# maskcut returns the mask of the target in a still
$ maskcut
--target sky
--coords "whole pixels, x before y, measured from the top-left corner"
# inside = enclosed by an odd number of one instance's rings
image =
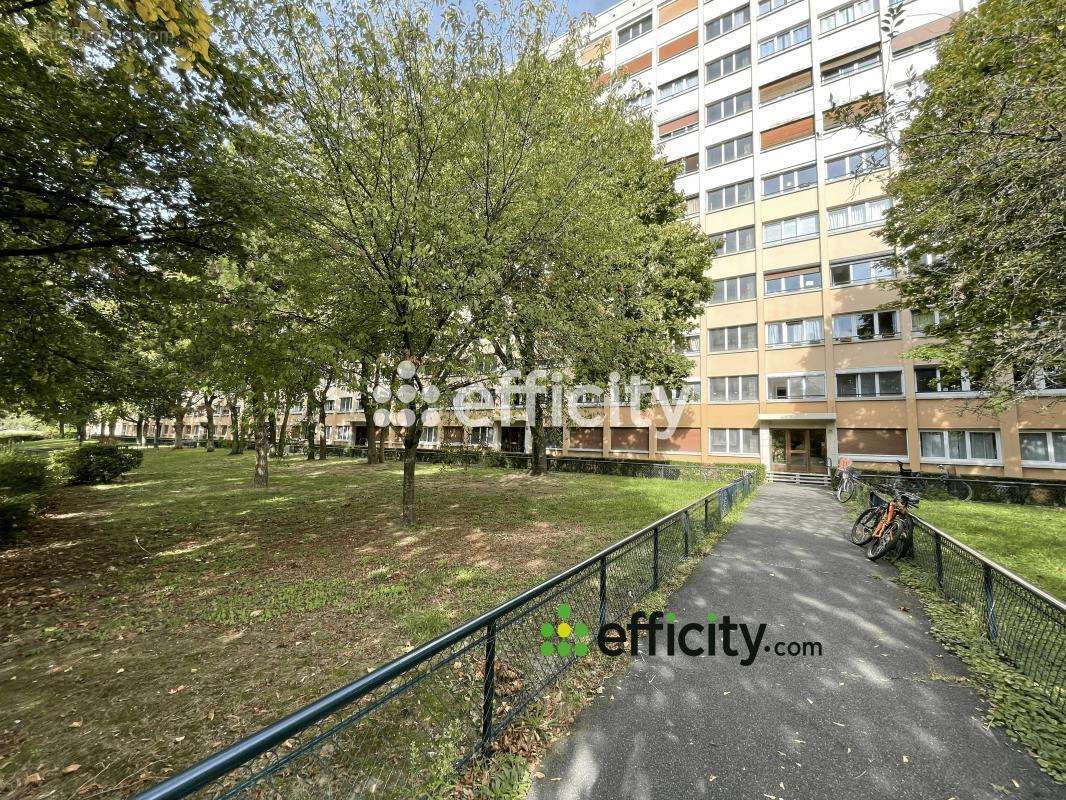
[[[614,4],[618,0],[570,0],[564,4],[569,8],[572,15],[576,17],[583,13],[588,12],[594,14],[598,13]]]

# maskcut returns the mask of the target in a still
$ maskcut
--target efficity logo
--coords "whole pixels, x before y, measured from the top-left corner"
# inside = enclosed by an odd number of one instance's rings
[[[646,655],[718,656],[739,657],[741,666],[751,666],[761,653],[770,653],[778,657],[821,657],[823,645],[818,641],[766,641],[767,623],[734,622],[728,613],[720,618],[713,612],[706,614],[706,621],[679,622],[673,611],[654,611],[650,614],[638,609],[625,624],[621,622],[602,624],[595,638],[596,645],[603,654],[613,657],[622,655],[628,650],[631,655],[638,656],[640,640],[647,637]],[[542,640],[540,651],[542,655],[564,657],[589,655],[590,648],[587,642],[590,630],[583,623],[571,621],[572,606],[564,603],[557,607],[556,623],[546,622],[540,628]]]

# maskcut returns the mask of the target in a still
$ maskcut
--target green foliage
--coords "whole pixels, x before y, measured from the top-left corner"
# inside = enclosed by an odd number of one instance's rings
[[[938,49],[939,63],[913,82],[910,98],[900,98],[900,109],[886,121],[889,127],[914,117],[899,139],[900,166],[887,185],[896,202],[885,227],[885,238],[902,254],[896,259],[904,277],[897,283],[904,307],[941,311],[941,322],[928,330],[944,342],[915,349],[912,356],[940,361],[950,374],[968,370],[1000,403],[1032,392],[1040,376],[1066,376],[1066,285],[1061,274],[1066,255],[1062,202],[1066,189],[1066,149],[1062,145],[1066,123],[1066,60],[1062,56],[1062,3],[1058,0],[988,0],[960,18]],[[925,253],[935,256],[931,263],[919,260]]]
[[[53,468],[58,478],[69,484],[90,484],[109,483],[119,476],[137,467],[143,459],[142,451],[116,445],[90,444],[80,447],[56,452],[51,457]]]
[[[16,449],[0,447],[0,492],[7,494],[18,494],[43,491],[49,483],[48,462],[44,459]]]
[[[11,495],[0,493],[0,545],[6,545],[11,542],[15,533],[23,529],[42,502],[42,495],[35,493]]]
[[[1010,737],[1025,746],[1044,770],[1056,780],[1066,783],[1066,709],[1050,697],[1049,689],[1015,670],[1000,657],[984,635],[979,614],[975,609],[946,601],[929,582],[929,577],[907,562],[898,562],[901,580],[918,592],[932,621],[932,635],[965,663],[969,671],[969,680],[979,692],[989,700],[990,706],[986,719],[989,724],[1002,726]]]

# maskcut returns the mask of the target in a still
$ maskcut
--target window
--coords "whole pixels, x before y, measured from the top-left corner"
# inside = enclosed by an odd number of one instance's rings
[[[349,397],[340,397],[340,412],[349,412],[352,410],[353,402],[353,397],[347,396]]]
[[[746,47],[705,64],[706,80],[710,82],[734,73],[749,66],[751,62],[750,48]]]
[[[824,83],[855,74],[881,64],[881,55],[879,45],[871,48],[823,63],[821,70],[821,78]]]
[[[349,425],[341,425],[337,427],[337,439],[341,441],[349,441],[351,436],[351,429]]]
[[[855,398],[890,397],[903,396],[902,370],[886,370],[843,373],[839,371],[836,375],[837,397],[842,399]]]
[[[721,237],[722,241],[718,251],[718,255],[726,255],[753,250],[755,245],[754,226],[747,227],[724,232],[716,235],[714,238]]]
[[[753,202],[754,198],[753,181],[749,180],[713,189],[707,191],[708,204],[709,210],[713,211]]]
[[[420,433],[419,444],[435,444],[438,442],[439,432],[439,428],[435,426],[433,427],[424,427]]]
[[[698,215],[700,211],[699,196],[697,193],[684,197],[684,217],[692,217]]]
[[[660,142],[677,137],[698,129],[699,125],[699,115],[697,110],[660,124],[658,130]]]
[[[628,106],[630,110],[645,110],[650,109],[653,101],[653,92],[649,89],[634,96],[628,100]]]
[[[888,149],[882,146],[826,160],[826,180],[833,180],[856,175],[860,173],[865,174],[888,167]]]
[[[332,440],[332,426],[327,425],[323,427],[323,434],[326,440]]]
[[[682,177],[697,172],[699,168],[699,161],[698,152],[667,163],[667,165],[678,169],[678,177]]]
[[[818,234],[818,213],[812,213],[804,215],[764,223],[763,230],[763,241],[765,246],[780,244]]]
[[[825,399],[826,393],[825,377],[824,373],[811,373],[809,374],[773,376],[768,376],[768,390],[770,399],[783,400],[802,400]]]
[[[998,433],[993,431],[941,430],[934,431],[924,430],[919,432],[921,457],[923,461],[999,463]]]
[[[698,330],[691,331],[684,335],[680,352],[685,355],[698,355],[700,351],[700,335]]]
[[[335,405],[335,399],[328,399],[324,401],[324,410],[328,412],[334,411]]]
[[[744,276],[715,280],[713,284],[713,294],[710,303],[716,304],[755,299],[756,295],[756,278],[754,274]]]
[[[759,99],[760,105],[766,105],[803,92],[811,88],[813,84],[812,73],[811,69],[804,69],[799,72],[759,86]]]
[[[867,258],[860,260],[830,265],[831,278],[833,287],[868,283],[891,278],[894,274],[894,270],[882,259]]]
[[[759,429],[729,429],[709,429],[709,452],[713,453],[755,455],[759,455]]]
[[[1039,466],[1066,465],[1066,431],[1025,431],[1020,433],[1021,458],[1023,463],[1032,466]]]
[[[912,310],[911,315],[911,321],[912,335],[916,337],[923,337],[928,335],[928,329],[942,323],[947,317],[937,310],[929,311],[924,311]]]
[[[734,161],[751,155],[753,151],[753,138],[751,133],[740,137],[715,144],[707,147],[707,166],[714,166]]]
[[[604,404],[603,396],[597,392],[585,392],[574,396],[575,404],[580,407],[599,406]]]
[[[618,44],[621,45],[633,40],[645,34],[649,33],[652,29],[652,15],[649,14],[633,23],[626,26],[618,30]]]
[[[747,4],[706,23],[706,39],[710,40],[721,36],[731,31],[746,25],[750,22],[750,12]]]
[[[764,177],[762,181],[762,190],[764,198],[795,190],[803,189],[816,184],[817,180],[817,171],[814,163],[806,166],[793,169],[773,175]]]
[[[907,432],[905,428],[837,428],[837,448],[839,453],[854,455],[859,459],[885,461],[895,461],[908,455]]]
[[[758,402],[758,375],[743,375],[739,376],[713,377],[709,378],[709,401],[713,403],[736,402]]]
[[[829,13],[819,17],[820,32],[824,34],[873,13],[876,9],[876,0],[857,0],[859,1],[839,8]]]
[[[914,367],[915,377],[915,390],[917,394],[955,393],[976,391],[976,381],[964,370],[960,376],[949,375],[940,366],[931,365]]]
[[[791,4],[794,0],[760,0],[759,5],[759,17],[777,10]]]
[[[698,71],[697,70],[660,85],[658,89],[660,101],[668,99],[698,86]]]
[[[711,103],[706,106],[707,116],[707,125],[712,124],[728,118],[734,117],[751,109],[751,91],[747,90]]]
[[[895,310],[888,311],[873,311],[839,315],[833,316],[833,333],[835,341],[845,341],[894,338],[899,336],[899,312]]]
[[[757,348],[757,329],[755,324],[750,324],[712,329],[708,330],[708,343],[710,353],[752,349]]]
[[[759,42],[759,60],[765,59],[790,48],[806,42],[810,39],[810,27],[808,21]]]
[[[765,281],[765,291],[766,295],[792,293],[812,289],[820,288],[822,284],[820,271],[816,269],[808,272],[792,273],[784,275],[767,277]]]
[[[470,429],[470,444],[477,446],[491,446],[494,441],[494,427],[482,426],[476,427]]]
[[[829,231],[833,233],[866,226],[881,224],[892,204],[891,198],[886,197],[852,204],[835,209],[830,209],[828,213],[829,225]]]
[[[823,339],[823,326],[821,317],[810,318],[766,323],[766,348],[795,346],[821,343]]]
[[[667,393],[670,400],[675,404],[679,403],[688,404],[699,404],[701,400],[701,389],[699,377],[694,379],[687,379],[684,385],[679,388],[670,388]]]

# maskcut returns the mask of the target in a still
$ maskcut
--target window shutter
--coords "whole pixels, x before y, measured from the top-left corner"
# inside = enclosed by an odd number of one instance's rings
[[[697,7],[697,0],[672,0],[672,2],[665,3],[658,8],[658,24],[661,25],[685,14]]]
[[[661,124],[658,130],[660,136],[666,135],[694,123],[698,123],[699,117],[699,112],[695,111]]]
[[[809,69],[761,86],[759,90],[760,103],[766,103],[779,97],[808,88],[812,86],[812,74]]]
[[[762,149],[767,149],[814,135],[814,116],[793,121],[761,132]]]
[[[959,11],[952,14],[947,15],[926,24],[897,35],[892,41],[892,52],[897,53],[908,48],[939,37],[949,32],[959,15]]]
[[[698,45],[698,30],[693,30],[666,43],[660,46],[658,52],[658,59],[660,63],[677,56],[694,48]]]

